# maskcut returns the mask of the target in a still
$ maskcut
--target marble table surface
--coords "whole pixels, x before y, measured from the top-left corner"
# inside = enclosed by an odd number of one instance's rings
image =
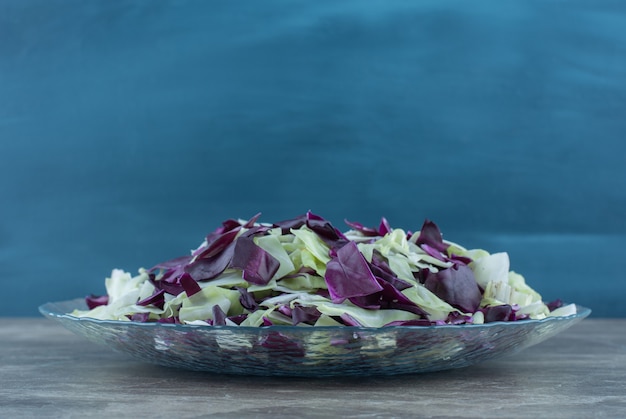
[[[64,418],[107,417],[195,418],[206,417],[233,418],[318,417],[373,418],[377,417],[472,418],[617,418],[626,416],[626,319],[604,319],[588,318],[557,336],[512,356],[461,369],[433,373],[390,377],[342,378],[277,378],[228,376],[172,369],[143,363],[74,335],[55,322],[42,318],[16,318],[4,317],[0,323],[0,418]]]

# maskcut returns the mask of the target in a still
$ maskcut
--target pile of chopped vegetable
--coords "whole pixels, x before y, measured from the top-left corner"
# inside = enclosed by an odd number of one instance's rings
[[[509,270],[509,259],[506,253],[489,254],[486,250],[464,248],[457,244],[444,240],[437,225],[426,219],[420,231],[413,233],[391,227],[384,217],[377,228],[366,227],[359,223],[346,221],[351,230],[343,233],[322,217],[308,212],[296,218],[272,224],[258,223],[259,214],[249,220],[226,220],[191,254],[160,263],[149,269],[140,269],[136,277],[116,268],[105,282],[107,295],[86,297],[89,310],[76,310],[71,315],[106,320],[204,325],[254,326],[288,325],[301,326],[361,326],[365,327],[442,325],[451,324],[479,324],[497,321],[514,321],[576,314],[576,305],[564,305],[559,301],[545,304],[539,294],[528,286],[521,275]]]

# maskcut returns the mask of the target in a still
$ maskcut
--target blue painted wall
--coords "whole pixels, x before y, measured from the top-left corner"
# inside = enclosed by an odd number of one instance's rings
[[[263,221],[277,221],[311,210],[341,225],[344,217],[372,225],[385,215],[393,226],[417,230],[426,216],[436,221],[448,239],[473,247],[510,252],[513,267],[548,300],[558,298],[592,307],[595,316],[626,316],[626,281],[622,255],[626,249],[626,5],[623,1],[590,0],[505,2],[499,1],[278,1],[0,0],[0,315],[35,315],[38,304],[104,292],[104,279],[115,266],[132,271],[187,252],[224,219],[263,213]]]

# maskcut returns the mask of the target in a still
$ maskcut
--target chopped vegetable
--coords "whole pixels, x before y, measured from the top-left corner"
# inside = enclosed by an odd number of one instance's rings
[[[420,231],[414,233],[392,228],[384,217],[378,227],[367,227],[357,222],[345,221],[351,229],[343,233],[322,217],[308,212],[296,218],[271,224],[257,223],[260,213],[248,220],[225,220],[219,228],[207,235],[202,244],[188,255],[162,262],[147,270],[142,268],[136,276],[115,268],[105,283],[107,294],[102,296],[91,295],[85,298],[89,310],[75,310],[71,315],[108,320],[172,323],[214,326],[255,326],[289,325],[305,327],[326,326],[358,326],[367,327],[478,324],[496,321],[515,321],[576,314],[575,304],[564,305],[559,301],[545,304],[538,293],[529,286],[521,275],[509,270],[510,261],[506,253],[491,254],[481,249],[466,249],[457,244],[444,240],[438,226],[428,219],[424,222]]]

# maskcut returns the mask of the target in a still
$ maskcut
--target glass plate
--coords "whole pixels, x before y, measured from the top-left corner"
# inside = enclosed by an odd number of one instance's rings
[[[105,345],[116,351],[127,353],[143,361],[170,367],[227,374],[271,376],[351,376],[408,374],[460,368],[506,355],[510,355],[550,338],[590,315],[591,309],[577,306],[577,315],[511,322],[495,322],[481,325],[415,326],[402,326],[378,328],[346,327],[308,327],[278,326],[262,327],[200,326],[96,320],[87,318],[79,318],[66,314],[76,309],[87,309],[82,298],[68,301],[45,304],[38,308],[44,316],[58,321],[69,330],[96,343]]]

